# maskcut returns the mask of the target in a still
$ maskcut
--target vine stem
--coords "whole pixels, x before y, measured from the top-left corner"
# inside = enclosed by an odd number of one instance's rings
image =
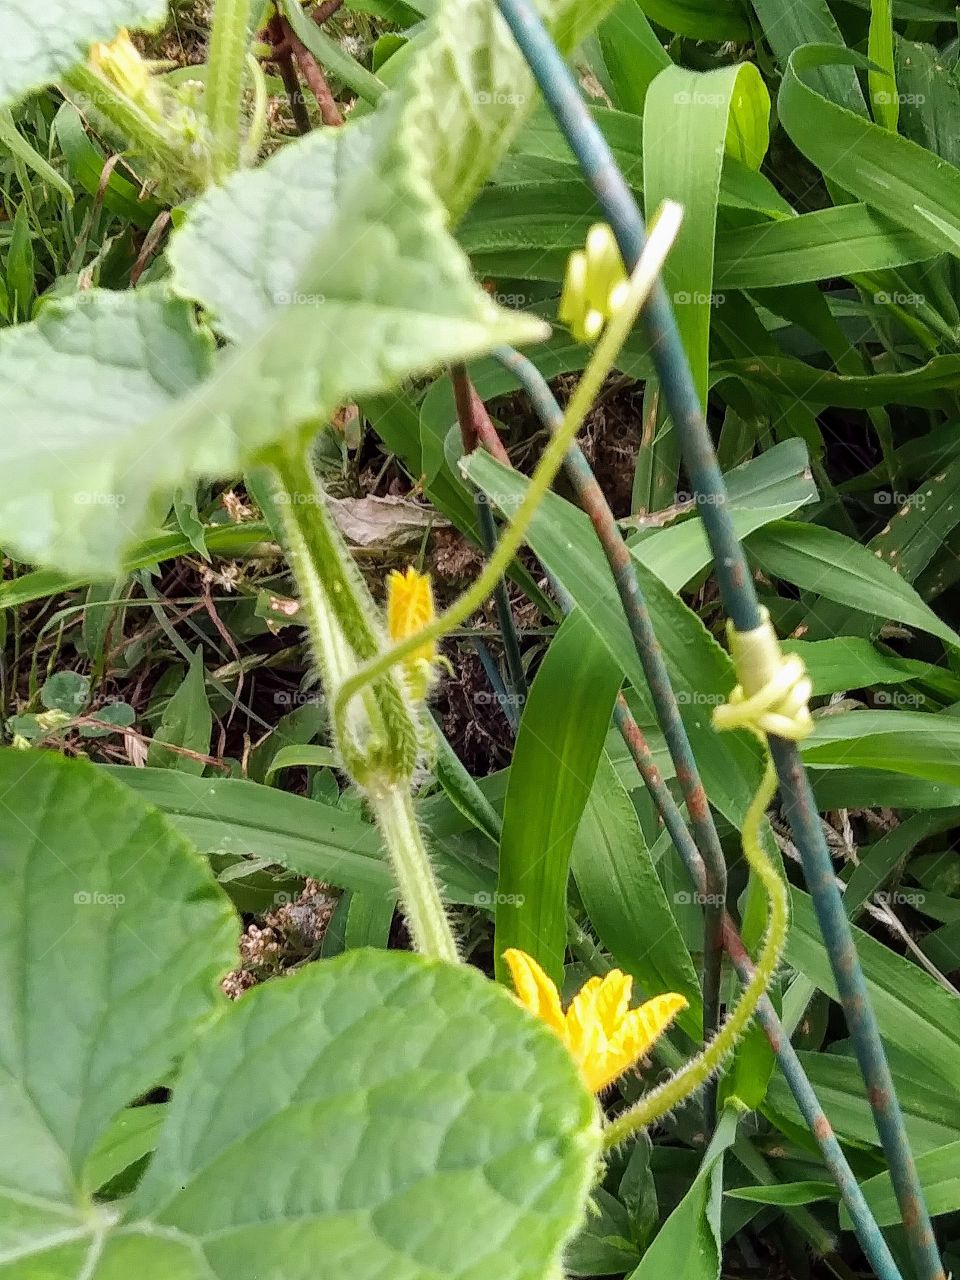
[[[753,1017],[776,973],[786,941],[789,922],[789,899],[784,881],[762,847],[761,826],[766,810],[777,789],[777,775],[769,760],[764,776],[743,820],[742,845],[747,861],[766,891],[769,907],[767,930],[756,966],[737,1003],[712,1041],[684,1067],[664,1083],[643,1096],[639,1102],[612,1121],[604,1131],[604,1146],[608,1149],[619,1144],[638,1130],[648,1127],[675,1107],[708,1081],[734,1047]]]
[[[416,815],[409,789],[398,786],[368,793],[368,799],[389,854],[405,915],[416,950],[422,954],[452,963],[459,963],[460,957]]]
[[[561,468],[569,446],[609,375],[642,307],[654,286],[678,231],[683,210],[668,202],[651,230],[646,249],[637,264],[621,308],[615,312],[571,398],[558,431],[549,440],[513,520],[504,528],[496,549],[477,579],[452,605],[427,626],[405,640],[381,652],[341,686],[334,705],[334,718],[338,724],[345,718],[349,702],[361,689],[425,644],[439,639],[464,621],[487,600],[523,542],[534,515]]]
[[[252,0],[216,0],[211,30],[206,88],[206,107],[212,142],[214,178],[220,182],[238,167],[241,151],[242,121],[241,110],[245,64],[249,45]]]
[[[945,1273],[869,991],[833,872],[833,868],[809,782],[796,744],[771,736],[769,747],[780,781],[783,804],[794,835],[873,1115],[887,1161],[912,1258],[920,1280],[945,1280]],[[703,499],[702,516],[713,554],[714,571],[727,614],[740,633],[758,628],[761,617],[750,568],[730,513],[726,487],[674,315],[664,286],[658,283],[641,317],[663,392],[681,443],[685,467],[695,492]],[[579,86],[530,0],[495,0],[500,11],[520,47],[552,112],[615,234],[628,268],[643,255],[646,232],[643,216],[607,142],[586,107]]]
[[[613,513],[587,459],[575,441],[569,447],[564,466],[579,503],[589,519],[606,556],[657,713],[693,827],[698,846],[708,871],[704,924],[703,999],[703,1040],[709,1041],[720,1025],[720,994],[723,953],[723,919],[727,885],[726,868],[723,852],[699,769],[640,584],[636,566]],[[512,348],[503,347],[493,353],[500,363],[518,378],[542,422],[552,433],[559,428],[563,414],[545,378],[531,361]],[[716,1092],[712,1078],[705,1091],[705,1120],[711,1132],[716,1118]]]
[[[409,783],[416,763],[417,726],[399,724],[396,717],[407,710],[402,698],[389,699],[390,682],[383,679],[364,691],[363,709],[368,725],[356,725],[362,747],[347,750],[350,734],[338,735],[342,762],[362,790],[379,827],[395,875],[402,907],[417,951],[455,964],[460,958],[413,804]],[[360,655],[375,653],[380,640],[372,619],[375,607],[331,521],[306,455],[295,446],[270,458],[281,488],[275,500],[283,522],[286,551],[307,622],[312,647],[322,670],[326,689],[332,691],[355,670]],[[377,748],[376,763],[368,769],[350,765],[354,756],[362,757],[363,734],[367,728],[384,745]],[[412,739],[414,755],[410,756],[408,739]]]

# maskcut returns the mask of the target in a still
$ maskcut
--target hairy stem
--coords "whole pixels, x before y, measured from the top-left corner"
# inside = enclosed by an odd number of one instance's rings
[[[751,1020],[776,973],[786,941],[789,921],[789,900],[784,881],[762,847],[761,826],[766,809],[776,792],[777,778],[772,764],[768,762],[763,778],[744,818],[742,837],[744,854],[766,891],[769,907],[767,931],[756,967],[738,1002],[712,1041],[682,1069],[662,1085],[646,1094],[638,1103],[611,1122],[604,1131],[604,1145],[609,1148],[617,1145],[639,1130],[647,1127],[676,1107],[708,1081],[734,1047]]]
[[[241,109],[245,66],[250,36],[251,0],[216,0],[210,38],[208,71],[206,83],[206,106],[212,141],[214,176],[220,182],[238,167],[241,152],[242,120]]]
[[[400,894],[401,903],[416,950],[422,954],[456,964],[460,958],[408,788],[395,787],[370,794],[368,798],[387,848]]]

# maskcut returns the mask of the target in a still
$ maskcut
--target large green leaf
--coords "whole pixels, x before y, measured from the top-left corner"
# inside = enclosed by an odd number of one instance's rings
[[[0,11],[0,105],[53,81],[84,59],[91,44],[112,39],[122,27],[153,27],[162,22],[167,12],[167,0],[36,0],[6,0]]]
[[[282,438],[310,429],[343,402],[393,389],[404,379],[450,360],[471,358],[502,342],[524,343],[546,334],[542,321],[496,306],[475,281],[445,225],[498,159],[534,99],[527,69],[501,18],[483,0],[446,0],[428,26],[400,90],[384,96],[378,111],[339,130],[320,131],[281,150],[258,170],[242,173],[198,200],[170,245],[174,291],[203,305],[217,330],[236,344],[219,354],[211,369],[209,347],[190,328],[190,309],[161,294],[89,295],[48,308],[37,324],[14,329],[0,338],[0,377],[16,389],[5,456],[11,481],[0,504],[0,536],[22,557],[74,573],[112,574],[153,508],[180,484],[237,473]],[[549,15],[571,40],[602,16],[602,6],[585,15],[568,4],[549,6]],[[82,503],[78,538],[71,516]]]
[[[564,1244],[579,1224],[599,1153],[598,1111],[569,1054],[549,1030],[475,970],[396,952],[356,951],[255,991],[234,1005],[220,995],[214,1020],[216,979],[233,961],[237,920],[206,866],[161,815],[89,764],[10,750],[0,753],[4,822],[0,845],[5,885],[0,973],[0,1273],[14,1280],[212,1280],[378,1280],[386,1274],[421,1280],[499,1274],[514,1280],[553,1280]],[[133,1152],[157,1151],[132,1201],[98,1205],[92,1194],[131,1154],[116,1118],[128,1102],[168,1079],[186,1050],[170,1103],[133,1137]]]
[[[534,957],[558,984],[562,981],[567,932],[567,887],[571,850],[593,783],[622,677],[620,668],[577,609],[564,622],[548,649],[524,707],[512,763],[501,832],[495,944],[498,971],[506,975],[501,956],[508,947],[518,947]]]
[[[845,49],[843,38],[827,0],[751,0],[769,43],[782,64],[786,64],[795,50],[807,45],[833,46],[843,53]],[[828,65],[811,70],[811,82],[828,98],[841,103],[855,112],[865,112],[865,102],[854,71],[851,67]]]
[[[2,897],[0,901],[0,1112],[4,1131],[0,1147],[0,1260],[13,1239],[25,1244],[35,1214],[37,1238],[73,1231],[81,1234],[96,1218],[86,1199],[95,1190],[84,1169],[103,1131],[128,1102],[160,1082],[215,1008],[216,980],[233,962],[239,923],[202,859],[159,813],[90,765],[48,753],[0,751]]]
[[[235,1005],[186,1061],[153,1162],[127,1215],[131,1232],[146,1215],[150,1227],[191,1242],[215,1276],[239,1280],[332,1280],[347,1275],[365,1280],[390,1274],[424,1280],[497,1274],[517,1280],[536,1280],[554,1273],[561,1245],[578,1222],[597,1151],[596,1110],[563,1046],[505,992],[470,969],[449,967],[408,954],[360,951],[312,967],[273,988],[262,988]],[[215,1105],[232,1096],[243,1105]]]

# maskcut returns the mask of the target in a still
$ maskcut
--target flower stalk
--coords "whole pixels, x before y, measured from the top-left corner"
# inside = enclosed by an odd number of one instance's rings
[[[205,100],[213,153],[213,172],[216,181],[221,181],[237,168],[240,159],[242,140],[242,99],[246,61],[249,47],[252,0],[216,0],[211,30]]]
[[[412,784],[425,731],[421,724],[422,698],[427,692],[423,666],[427,659],[423,650],[411,660],[409,671],[385,672],[366,685],[335,726],[335,740],[343,767],[363,793],[384,840],[398,887],[402,906],[416,949],[426,955],[457,963],[457,946],[443,906],[442,897],[414,810]],[[274,498],[282,519],[288,561],[298,587],[312,645],[328,697],[333,701],[339,688],[388,644],[377,609],[330,515],[306,454],[296,445],[270,458],[280,488]],[[424,616],[422,589],[414,602],[408,591],[405,617],[413,603],[416,618]]]

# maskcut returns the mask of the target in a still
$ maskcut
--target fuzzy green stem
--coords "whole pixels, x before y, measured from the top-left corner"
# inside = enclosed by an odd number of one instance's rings
[[[334,719],[338,724],[345,718],[349,701],[367,685],[424,645],[449,633],[483,605],[511,563],[542,500],[560,471],[570,444],[585,419],[613,367],[639,313],[654,286],[679,227],[681,212],[677,205],[667,205],[663,217],[652,226],[647,247],[630,280],[628,295],[611,319],[567,407],[561,424],[548,442],[513,520],[504,528],[495,551],[474,583],[431,623],[407,639],[378,654],[341,687],[334,705]]]
[[[302,597],[317,660],[321,665],[329,695],[350,682],[359,662],[370,662],[385,642],[375,623],[376,607],[330,515],[306,455],[297,445],[288,450],[279,450],[270,458],[283,490],[277,500],[284,524],[288,555]],[[418,728],[399,683],[383,671],[364,690],[363,707],[335,719],[336,737],[344,767],[364,789],[375,779],[380,786],[408,780],[415,770],[419,745]]]
[[[150,157],[167,173],[179,173],[184,167],[184,156],[169,132],[115,85],[87,64],[79,64],[64,76],[64,85],[88,100],[96,112],[109,122],[139,152]]]
[[[372,793],[368,797],[389,854],[407,923],[416,949],[422,954],[456,964],[460,958],[408,789],[396,787]]]
[[[245,67],[250,39],[251,0],[216,0],[211,30],[205,100],[212,141],[214,176],[220,182],[237,168],[241,152],[242,124],[241,110]]]
[[[639,1130],[647,1127],[676,1107],[705,1084],[732,1050],[755,1014],[759,1003],[775,976],[786,941],[789,921],[789,899],[783,879],[768,857],[762,843],[761,826],[766,810],[776,791],[778,777],[769,759],[763,778],[745,816],[742,831],[742,846],[748,862],[766,891],[769,905],[768,926],[756,968],[739,1001],[712,1041],[682,1069],[662,1085],[646,1094],[638,1103],[611,1122],[604,1131],[604,1145],[608,1149],[617,1145]]]

